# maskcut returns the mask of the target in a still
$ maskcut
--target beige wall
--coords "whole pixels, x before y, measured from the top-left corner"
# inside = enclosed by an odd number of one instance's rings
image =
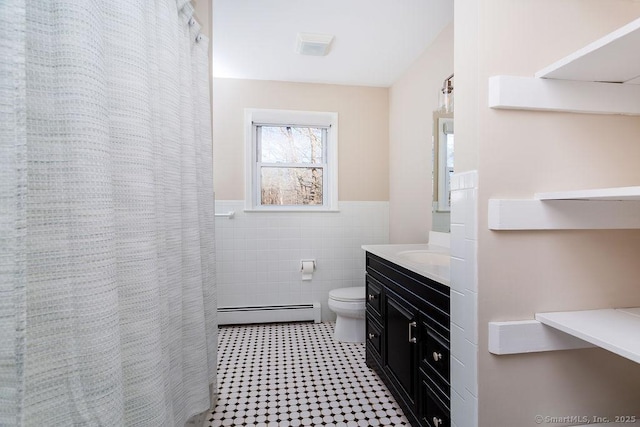
[[[478,169],[478,154],[479,144],[477,139],[479,115],[477,111],[478,105],[486,109],[486,103],[482,104],[478,98],[478,58],[481,53],[478,43],[479,9],[480,0],[455,0],[454,5],[454,38],[455,42],[454,47],[455,97],[455,113],[457,119],[455,125],[455,172],[464,172]]]
[[[389,129],[388,124],[389,105],[387,88],[298,83],[214,78],[213,85],[214,184],[217,200],[244,200],[244,108],[284,109],[293,110],[338,112],[339,146],[339,200],[360,201],[385,201],[389,199],[388,144]]]
[[[412,243],[425,242],[432,223],[432,112],[438,108],[438,94],[445,78],[453,72],[453,24],[449,24],[439,35],[433,43],[407,71],[390,89],[389,124],[390,238],[392,243]]]
[[[535,426],[534,415],[637,415],[640,398],[640,365],[599,349],[506,356],[492,356],[487,349],[487,322],[492,321],[531,319],[536,312],[640,306],[640,265],[637,261],[640,250],[640,230],[608,231],[493,232],[487,229],[487,202],[489,198],[512,197],[529,198],[539,191],[638,185],[640,181],[640,118],[636,117],[492,110],[487,107],[487,78],[497,74],[532,76],[538,70],[595,39],[640,16],[640,3],[627,0],[598,1],[594,0],[519,0],[456,0],[455,16],[456,28],[456,168],[463,170],[479,169],[478,233],[479,426]]]
[[[201,32],[209,38],[211,38],[212,31],[211,27],[212,15],[211,4],[212,0],[192,0],[192,4],[194,8],[194,15],[200,24],[201,26]]]

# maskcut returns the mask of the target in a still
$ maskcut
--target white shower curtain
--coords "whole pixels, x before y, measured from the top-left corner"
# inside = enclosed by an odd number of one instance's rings
[[[0,426],[181,426],[191,416],[210,407],[210,384],[215,390],[216,340],[212,169],[207,38],[199,35],[199,24],[192,19],[193,8],[187,0],[1,0],[0,11]]]

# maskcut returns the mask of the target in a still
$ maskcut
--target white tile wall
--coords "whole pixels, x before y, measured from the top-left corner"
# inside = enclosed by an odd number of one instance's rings
[[[478,179],[477,170],[453,175],[451,182],[451,256],[451,393],[452,425],[458,427],[478,427],[477,357],[478,350],[477,297],[477,196]]]
[[[451,222],[450,218],[450,214],[447,212],[432,212],[432,230],[448,233],[450,231],[449,227]]]
[[[244,200],[228,201],[216,201],[216,213],[236,212],[233,219],[216,217],[216,253],[218,306],[259,305],[320,302],[322,306],[322,321],[334,320],[335,316],[327,307],[328,291],[339,287],[364,286],[365,256],[361,244],[388,244],[389,228],[389,202],[339,202],[339,212],[322,213],[318,212],[244,212]],[[300,259],[315,259],[317,266],[311,281],[301,281]]]

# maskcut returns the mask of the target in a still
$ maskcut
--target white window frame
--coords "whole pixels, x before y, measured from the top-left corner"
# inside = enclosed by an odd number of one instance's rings
[[[317,112],[290,110],[258,109],[245,109],[245,211],[252,212],[276,211],[325,212],[338,210],[338,114],[334,112]],[[326,128],[326,142],[323,146],[325,163],[323,167],[323,205],[292,205],[282,206],[261,204],[259,174],[261,163],[258,155],[256,133],[256,125],[295,126],[306,126]]]

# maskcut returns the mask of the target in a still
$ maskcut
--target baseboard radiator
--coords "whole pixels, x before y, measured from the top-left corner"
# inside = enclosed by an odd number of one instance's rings
[[[314,321],[314,323],[320,323],[321,319],[321,306],[319,302],[305,304],[294,304],[259,306],[235,306],[217,307],[218,325],[245,324],[283,322],[306,321]]]

